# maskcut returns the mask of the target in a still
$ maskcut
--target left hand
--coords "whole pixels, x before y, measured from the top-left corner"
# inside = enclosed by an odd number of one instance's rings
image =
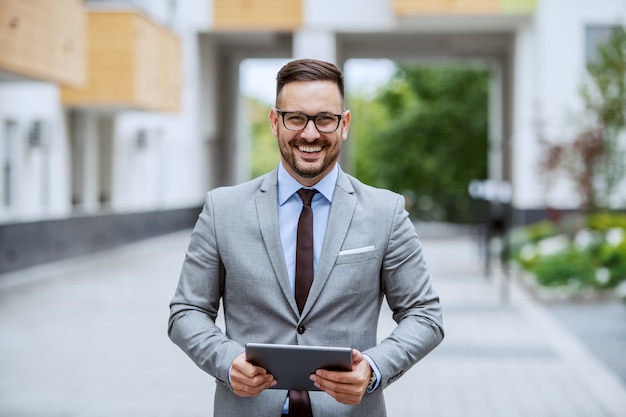
[[[318,369],[315,374],[311,374],[311,379],[318,388],[335,398],[338,402],[350,405],[356,405],[360,403],[366,391],[371,375],[372,370],[369,363],[358,350],[353,349],[353,362],[351,371],[333,371]]]

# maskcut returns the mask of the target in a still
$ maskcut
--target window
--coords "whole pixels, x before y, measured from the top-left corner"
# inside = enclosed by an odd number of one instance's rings
[[[14,204],[15,162],[15,154],[17,143],[17,122],[8,119],[4,124],[4,145],[2,149],[2,204],[5,210],[10,210]]]
[[[586,62],[592,62],[598,60],[598,47],[609,40],[614,30],[620,27],[616,25],[590,25],[586,27],[585,39],[586,45]]]

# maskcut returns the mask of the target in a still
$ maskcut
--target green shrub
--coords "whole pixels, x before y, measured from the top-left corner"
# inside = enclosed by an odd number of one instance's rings
[[[597,286],[601,288],[615,288],[621,282],[626,280],[626,238],[616,246],[605,242],[601,247],[599,252],[599,256],[602,268],[606,270],[606,274],[601,274],[601,278],[599,282],[597,282]]]
[[[597,213],[591,214],[587,217],[587,226],[591,229],[605,232],[612,228],[621,228],[626,230],[626,214],[622,213],[606,212]]]
[[[574,285],[572,286],[582,287],[587,286],[593,283],[595,275],[595,266],[588,252],[579,250],[573,247],[570,247],[561,252],[544,256],[539,256],[531,269],[540,284],[549,287]]]
[[[545,220],[530,225],[525,228],[531,242],[538,242],[543,239],[555,236],[561,233],[557,223],[551,221]]]
[[[532,273],[540,285],[548,287],[559,287],[564,286],[575,289],[595,288],[601,290],[611,290],[626,282],[626,215],[621,213],[600,213],[587,216],[580,229],[566,234],[566,226],[547,221],[541,222],[512,230],[507,237],[506,259],[515,262],[523,269]]]
[[[519,264],[525,269],[530,269],[534,264],[537,258],[535,247],[542,239],[557,236],[560,232],[557,224],[550,221],[542,221],[528,226],[515,228],[509,232],[505,243],[506,247],[504,251],[506,258],[513,260]]]

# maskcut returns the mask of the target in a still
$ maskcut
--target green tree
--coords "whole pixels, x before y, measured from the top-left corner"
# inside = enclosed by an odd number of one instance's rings
[[[591,131],[596,131],[603,143],[603,154],[596,165],[595,170],[600,182],[598,189],[594,194],[596,199],[592,206],[608,207],[610,203],[610,197],[625,176],[625,162],[626,156],[624,148],[620,144],[620,137],[626,127],[626,28],[616,28],[607,42],[598,47],[598,59],[588,63],[587,70],[589,76],[587,82],[582,89],[582,95],[585,105],[593,120]]]
[[[246,104],[250,117],[250,124],[252,139],[251,166],[251,174],[253,178],[261,175],[270,171],[276,167],[280,159],[280,154],[276,140],[271,131],[269,124],[268,116],[271,105],[252,98],[246,98]]]
[[[352,98],[349,105],[354,109],[352,133],[357,142],[355,155],[357,176],[365,182],[373,185],[392,189],[406,195],[413,216],[419,219],[464,222],[476,221],[472,202],[466,191],[470,180],[487,178],[487,142],[488,86],[489,72],[483,68],[433,67],[400,67],[388,85],[382,88],[373,100]]]

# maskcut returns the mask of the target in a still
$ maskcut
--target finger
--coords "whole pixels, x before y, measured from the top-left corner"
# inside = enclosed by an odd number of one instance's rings
[[[355,405],[361,402],[364,392],[361,392],[356,386],[347,384],[341,384],[316,376],[316,381],[314,383],[318,388],[332,397],[338,402],[351,405]]]
[[[231,386],[236,395],[243,397],[256,397],[263,391],[277,384],[277,382],[270,373],[263,375],[259,375],[252,378],[238,378],[231,380]]]
[[[315,374],[311,375],[311,379],[318,388],[330,395],[338,401],[342,403],[354,405],[360,403],[366,391],[367,384],[371,373],[368,362],[360,355],[355,355],[357,358],[357,363],[353,366],[353,370],[348,372],[342,372],[323,370],[324,369],[317,370]]]
[[[360,385],[364,383],[366,379],[369,383],[369,373],[365,376],[365,372],[362,368],[364,364],[359,364],[354,367],[352,371],[332,371],[321,369],[317,370],[314,375],[322,379],[328,383],[335,383],[338,385]]]
[[[346,374],[353,374],[350,372],[333,372],[320,370],[314,374],[311,378],[315,385],[319,388],[335,397],[339,395],[359,395],[362,390],[358,378],[350,376]]]
[[[264,390],[276,384],[273,375],[269,374],[264,368],[256,366],[246,361],[245,354],[241,354],[235,358],[232,364],[230,375],[230,385],[236,395],[244,397],[258,396]]]
[[[231,384],[239,384],[254,388],[265,385],[272,382],[274,380],[273,375],[268,373],[262,368],[260,368],[262,372],[259,372],[251,374],[242,373],[235,369],[231,370]]]
[[[352,350],[352,354],[353,360],[352,359],[353,370],[356,365],[358,365],[362,360],[363,362],[364,358],[361,352],[355,349]]]
[[[254,365],[247,361],[243,353],[238,356],[234,359],[232,366],[232,370],[240,373],[246,376],[251,378],[257,375],[267,374],[267,372],[264,368]]]

